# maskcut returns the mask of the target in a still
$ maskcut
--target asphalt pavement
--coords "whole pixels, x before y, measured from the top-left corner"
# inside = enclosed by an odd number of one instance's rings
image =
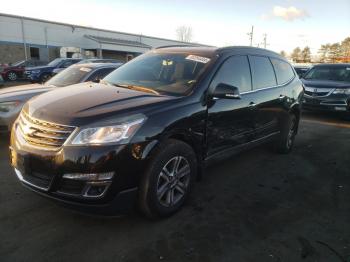
[[[277,155],[264,146],[243,153],[207,169],[203,180],[196,184],[190,199],[182,211],[167,219],[159,221],[149,221],[136,212],[122,217],[101,217],[89,216],[71,211],[31,192],[19,183],[8,163],[7,137],[0,137],[0,262],[31,261],[183,261],[260,261],[325,261],[329,262],[350,261],[350,121],[345,121],[332,115],[325,116],[321,114],[304,114],[300,129],[293,152],[288,155]]]

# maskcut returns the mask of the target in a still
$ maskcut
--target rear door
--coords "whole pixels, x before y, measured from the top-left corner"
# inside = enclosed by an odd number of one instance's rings
[[[250,66],[251,64],[253,87],[254,101],[254,105],[256,109],[256,113],[253,120],[254,124],[255,134],[255,139],[260,139],[266,137],[270,135],[278,130],[278,117],[281,105],[280,96],[280,90],[277,86],[277,82],[275,72],[271,62],[269,58],[265,56],[249,56]]]
[[[209,87],[209,92],[213,92],[216,86],[220,83],[224,83],[238,88],[241,94],[241,99],[212,99],[209,103],[208,108],[207,131],[207,151],[208,157],[215,155],[216,153],[223,152],[234,147],[241,145],[253,140],[254,132],[254,128],[252,120],[255,112],[251,106],[252,100],[252,88],[250,68],[247,56],[232,56],[225,60],[215,75]]]

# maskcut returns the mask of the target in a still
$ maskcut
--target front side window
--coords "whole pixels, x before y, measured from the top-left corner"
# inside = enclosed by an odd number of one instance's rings
[[[116,69],[114,68],[104,68],[100,69],[97,69],[90,77],[89,75],[88,81],[98,82],[99,80],[103,79],[103,78],[114,70]]]
[[[281,85],[286,83],[292,79],[295,75],[293,70],[289,63],[286,62],[281,60],[272,58],[271,61],[274,67],[276,74],[278,84]]]
[[[309,80],[327,80],[343,82],[350,82],[350,65],[349,67],[345,66],[334,66],[332,67],[323,66],[319,67],[315,67],[310,70],[304,77],[304,79]]]
[[[155,93],[175,95],[186,95],[192,90],[201,74],[204,72],[210,62],[211,58],[185,53],[159,53],[151,52],[140,56],[120,67],[104,78],[106,82],[114,85],[132,89],[136,89]]]
[[[211,84],[215,88],[218,84],[222,83],[237,87],[241,93],[247,92],[252,90],[251,77],[248,59],[246,56],[234,56],[229,58],[223,63],[218,71],[215,76]]]
[[[251,65],[253,82],[253,89],[255,90],[269,87],[276,86],[277,84],[275,74],[272,65],[270,61],[267,57],[255,56],[251,56],[249,60]]]
[[[59,63],[62,63],[60,62],[64,59],[61,58],[57,58],[55,59],[48,64],[48,66],[56,67]]]
[[[45,83],[45,85],[49,86],[62,87],[70,85],[79,83],[86,75],[90,73],[92,69],[88,67],[77,66],[73,66],[64,70],[50,79],[50,80]]]

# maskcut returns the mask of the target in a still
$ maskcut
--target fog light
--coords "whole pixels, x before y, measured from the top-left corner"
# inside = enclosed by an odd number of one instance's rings
[[[87,174],[79,173],[65,174],[64,173],[63,178],[68,179],[84,181],[100,181],[111,180],[113,177],[115,173],[113,172],[109,172],[105,173],[93,173]]]

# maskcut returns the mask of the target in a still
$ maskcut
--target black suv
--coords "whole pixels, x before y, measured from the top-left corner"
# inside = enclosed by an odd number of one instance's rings
[[[286,60],[276,53],[261,49],[245,47],[213,48],[209,47],[166,47],[153,50],[130,61],[107,76],[99,83],[91,83],[63,88],[39,96],[27,102],[13,127],[11,139],[11,162],[20,181],[29,188],[46,196],[83,209],[108,210],[118,211],[136,203],[145,214],[151,217],[168,216],[179,209],[187,198],[194,182],[205,165],[212,161],[228,157],[237,152],[268,141],[273,142],[275,149],[283,154],[291,151],[298,128],[303,87],[293,68]]]

